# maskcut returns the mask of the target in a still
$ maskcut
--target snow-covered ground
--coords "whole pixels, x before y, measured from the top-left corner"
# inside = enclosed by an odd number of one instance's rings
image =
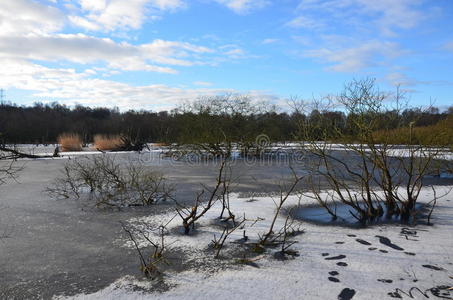
[[[265,254],[255,257],[256,266],[238,265],[214,272],[204,265],[181,272],[167,272],[162,268],[165,282],[173,287],[164,292],[142,291],[135,287],[153,286],[148,282],[126,277],[93,294],[81,294],[67,299],[351,299],[389,299],[393,298],[414,299],[452,299],[453,291],[447,291],[453,284],[453,218],[453,193],[450,186],[436,187],[437,195],[448,194],[439,200],[432,220],[434,226],[419,225],[410,228],[400,225],[378,225],[362,229],[314,225],[297,221],[294,225],[300,225],[306,232],[290,239],[298,242],[291,247],[301,255],[287,260],[278,260],[272,255],[279,249],[268,249]],[[219,202],[199,222],[197,235],[184,236],[171,229],[181,226],[181,220],[171,212],[150,217],[129,219],[129,224],[139,226],[144,222],[157,226],[171,220],[167,227],[171,233],[165,237],[171,248],[182,250],[192,260],[210,260],[211,265],[217,263],[212,254],[206,251],[215,233],[218,237],[222,231],[212,222],[219,214],[221,206]],[[245,225],[245,233],[252,241],[268,229],[276,208],[272,197],[256,197],[253,202],[234,194],[231,198],[231,207],[236,216],[245,216],[248,220]],[[228,239],[225,251],[235,246],[229,242],[243,238],[243,230],[236,230]],[[429,202],[433,196],[432,188],[424,188],[419,198],[421,202]],[[308,199],[291,196],[285,205],[286,210],[300,202],[307,203]],[[279,214],[274,232],[279,231],[286,219],[285,214]],[[132,247],[128,240],[117,240],[119,246]],[[259,217],[265,219],[255,223],[251,221]]]

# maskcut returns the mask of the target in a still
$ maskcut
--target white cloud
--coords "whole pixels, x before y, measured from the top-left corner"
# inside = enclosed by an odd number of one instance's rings
[[[243,57],[245,53],[243,49],[237,48],[233,49],[232,49],[225,52],[224,54],[230,57],[235,58]]]
[[[453,82],[448,80],[418,80],[398,71],[394,71],[387,74],[385,78],[390,84],[395,86],[410,87],[422,85],[439,86],[453,86]]]
[[[414,27],[425,19],[425,12],[418,7],[424,0],[381,0],[377,1],[371,0],[302,0],[298,6],[298,10],[303,12],[305,17],[307,13],[317,13],[317,17],[321,13],[328,13],[329,21],[333,18],[353,23],[354,25],[354,20],[358,17],[366,18],[367,23],[375,24],[382,34],[390,36],[395,35],[394,29],[409,29]],[[359,20],[361,25],[365,24],[363,20]],[[335,26],[336,20],[331,23]]]
[[[0,63],[6,70],[0,74],[0,79],[3,88],[15,88],[31,92],[35,102],[38,99],[53,101],[58,100],[67,103],[77,103],[96,106],[109,106],[113,104],[123,110],[132,109],[152,109],[157,110],[173,108],[180,100],[192,100],[202,95],[213,95],[236,92],[230,89],[209,89],[205,88],[185,89],[159,84],[153,84],[136,86],[119,82],[90,77],[95,70],[83,72],[77,72],[73,69],[55,68],[49,68],[22,60],[5,58],[0,58]]]
[[[308,17],[304,16],[299,16],[284,24],[287,26],[295,28],[317,29],[324,27],[324,25],[322,21],[316,20],[316,21]]]
[[[266,0],[214,0],[223,5],[224,5],[235,12],[236,13],[241,14],[245,14],[251,11],[252,10],[262,8],[270,4],[270,2]]]
[[[418,84],[418,81],[414,79],[410,78],[405,74],[400,72],[392,72],[387,74],[385,78],[391,85],[396,86],[400,86],[398,85],[405,86],[413,86]]]
[[[232,60],[248,58],[252,58],[254,56],[247,55],[246,51],[242,49],[242,48],[235,44],[228,44],[219,47],[219,52],[220,50],[223,57],[219,59],[222,60]]]
[[[5,58],[0,58],[0,64],[5,68],[5,72],[0,73],[0,80],[5,88],[15,88],[32,92],[33,101],[49,102],[54,101],[61,101],[67,104],[76,103],[92,106],[118,106],[121,110],[138,109],[167,110],[175,107],[182,101],[191,101],[203,96],[210,96],[226,94],[237,94],[238,91],[231,89],[216,89],[204,87],[187,89],[160,84],[149,84],[136,86],[121,82],[89,77],[97,72],[94,68],[80,72],[70,69],[59,68],[55,69],[42,66],[27,61]],[[260,91],[250,91],[249,96],[253,98],[276,100],[276,97]],[[208,82],[197,82],[202,86],[208,86]]]
[[[276,43],[280,40],[279,39],[269,38],[265,39],[262,41],[262,44],[271,44]]]
[[[69,16],[69,20],[76,26],[92,31],[99,31],[97,30],[109,31],[135,29],[139,29],[146,20],[156,18],[151,14],[161,11],[173,10],[184,7],[186,3],[181,0],[130,0],[126,1],[122,0],[79,0],[79,4],[84,14],[83,16],[75,15]]]
[[[358,46],[336,49],[323,48],[314,50],[309,50],[305,52],[305,56],[309,57],[318,58],[327,63],[334,63],[327,69],[338,72],[356,72],[366,68],[374,66],[386,59],[396,57],[404,53],[398,46],[397,43],[376,41],[369,41],[363,43]]]
[[[61,12],[56,8],[25,0],[15,0],[11,1],[7,0],[2,0],[0,3],[0,36],[5,35],[14,35],[28,33],[45,33],[57,31],[63,27],[64,18]]]
[[[67,61],[81,64],[98,63],[103,63],[112,68],[131,71],[140,70],[170,73],[177,72],[171,68],[153,65],[158,64],[178,66],[189,66],[204,63],[195,59],[194,55],[209,53],[213,51],[207,48],[186,43],[160,40],[155,40],[151,43],[139,45],[132,45],[125,42],[117,43],[108,38],[98,38],[89,36],[82,34],[57,34],[51,35],[4,36],[0,40],[0,57],[12,57],[18,59],[49,61]]]
[[[415,7],[422,2],[418,0],[398,0],[400,1],[388,0],[373,1],[365,0],[357,0],[363,8],[365,12],[372,14],[379,15],[379,16],[376,22],[378,25],[382,33],[386,35],[394,35],[393,28],[408,29],[415,27],[420,22],[424,19],[424,14]]]
[[[153,6],[158,8],[161,10],[169,10],[178,9],[184,7],[186,4],[181,0],[154,0],[150,2]]]

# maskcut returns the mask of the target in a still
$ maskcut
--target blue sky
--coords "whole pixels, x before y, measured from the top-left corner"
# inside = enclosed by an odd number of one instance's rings
[[[77,103],[94,106],[117,106],[121,109],[143,109],[160,110],[173,108],[181,101],[192,100],[201,96],[231,93],[247,94],[251,97],[268,99],[284,106],[286,99],[293,96],[311,98],[339,92],[344,83],[354,78],[375,77],[381,89],[392,91],[399,84],[406,92],[412,106],[424,106],[431,103],[442,108],[453,105],[453,0],[425,1],[421,0],[152,0],[4,0],[0,2],[0,63],[3,67],[0,76],[0,88],[5,89],[7,100],[21,104],[56,101],[70,105]]]

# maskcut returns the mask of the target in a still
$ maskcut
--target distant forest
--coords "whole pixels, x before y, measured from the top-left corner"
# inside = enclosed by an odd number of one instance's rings
[[[9,103],[0,103],[0,143],[14,144],[19,143],[48,144],[56,142],[59,135],[63,133],[78,133],[86,143],[91,142],[95,134],[124,135],[145,142],[176,143],[209,142],[218,142],[226,139],[232,141],[249,141],[261,134],[266,134],[273,141],[291,141],[300,139],[301,124],[318,124],[317,131],[312,132],[314,138],[325,138],[327,132],[340,129],[343,133],[353,137],[355,132],[348,130],[348,120],[352,115],[339,110],[320,110],[302,111],[295,108],[292,112],[278,112],[277,108],[269,103],[253,101],[246,97],[217,97],[201,99],[190,104],[183,105],[171,111],[154,112],[145,110],[120,112],[117,108],[94,108],[78,105],[72,108],[56,103],[46,104],[36,103],[32,106],[20,106]],[[378,136],[381,129],[385,129],[385,135],[392,129],[397,137],[401,128],[425,128],[423,134],[435,134],[430,128],[441,127],[450,133],[448,137],[436,144],[452,145],[453,107],[443,112],[433,107],[427,110],[408,108],[398,112],[390,110],[374,117],[383,119],[382,128],[375,127]],[[397,123],[389,122],[388,114],[397,114]],[[414,136],[413,142],[421,142],[422,138]],[[335,135],[330,139],[335,141]]]

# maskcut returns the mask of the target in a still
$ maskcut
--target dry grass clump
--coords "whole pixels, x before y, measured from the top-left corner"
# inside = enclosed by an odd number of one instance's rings
[[[59,145],[60,143],[60,151],[66,152],[69,151],[81,151],[82,149],[82,140],[80,136],[80,135],[73,133],[63,133],[58,136],[57,141]]]
[[[155,142],[157,143],[152,143],[152,146],[155,147],[163,147],[168,146],[168,144],[163,142]]]
[[[119,135],[106,135],[98,134],[94,136],[94,148],[99,150],[106,151],[113,150],[117,150],[123,147],[124,145],[124,139]]]
[[[434,125],[424,126],[414,126],[411,131],[409,127],[386,130],[374,131],[373,136],[378,143],[401,144],[415,144],[435,146],[447,146],[451,147],[453,152],[453,115],[449,115],[446,119],[440,121]]]

